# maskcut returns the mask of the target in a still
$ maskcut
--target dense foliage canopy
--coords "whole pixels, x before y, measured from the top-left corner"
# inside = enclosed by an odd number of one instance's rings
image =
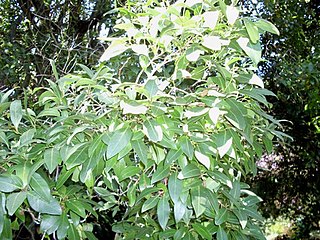
[[[266,20],[241,16],[238,6],[221,1],[178,1],[174,3],[151,1],[127,2],[127,6],[116,9],[118,20],[111,35],[103,40],[108,41],[108,47],[100,59],[101,65],[92,71],[84,65],[79,65],[82,70],[75,74],[59,75],[61,69],[51,60],[53,75],[46,86],[26,89],[23,99],[10,99],[15,90],[11,90],[1,93],[0,106],[1,113],[0,124],[1,164],[0,187],[0,239],[12,239],[21,225],[33,233],[29,226],[40,226],[37,234],[55,239],[97,239],[94,229],[104,221],[109,223],[118,237],[125,239],[265,239],[257,223],[263,219],[257,210],[257,203],[262,201],[243,180],[257,171],[255,162],[266,151],[271,153],[273,136],[281,138],[285,135],[278,131],[280,123],[263,110],[270,107],[266,97],[275,95],[264,87],[264,82],[254,73],[261,59],[260,34],[267,32],[279,34],[277,28]]]

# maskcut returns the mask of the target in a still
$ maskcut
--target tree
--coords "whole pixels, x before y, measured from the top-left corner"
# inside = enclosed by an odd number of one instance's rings
[[[52,75],[50,64],[51,59],[55,61],[58,71],[65,74],[71,72],[74,68],[75,64],[80,63],[88,65],[95,65],[103,50],[103,46],[97,38],[102,30],[108,30],[114,19],[112,13],[107,14],[114,6],[110,1],[104,0],[85,0],[77,1],[73,0],[61,1],[52,0],[48,1],[40,0],[31,0],[27,1],[17,0],[5,0],[0,2],[0,8],[2,15],[0,19],[1,56],[0,65],[2,70],[0,74],[1,86],[9,88],[14,86],[24,88],[42,86],[46,78],[50,78]]]
[[[263,166],[268,168],[268,171],[262,171],[252,182],[256,184],[258,193],[265,199],[262,208],[266,216],[271,215],[275,217],[284,214],[297,222],[299,229],[296,234],[302,234],[298,238],[309,236],[310,230],[319,228],[320,205],[319,178],[319,100],[319,82],[318,78],[320,70],[319,45],[319,1],[278,1],[274,2],[259,3],[255,6],[251,4],[251,7],[256,7],[255,11],[261,16],[275,23],[280,32],[280,36],[270,35],[265,35],[263,39],[264,55],[268,62],[260,65],[260,72],[263,76],[267,86],[279,97],[271,101],[273,105],[272,112],[281,119],[287,119],[283,124],[287,133],[293,137],[293,141],[284,147],[281,143],[276,149],[274,156],[270,156],[262,161]]]
[[[128,1],[126,7],[118,9],[119,19],[112,36],[105,40],[111,42],[100,60],[106,63],[93,71],[82,65],[82,72],[59,77],[53,65],[56,82],[48,80],[49,86],[32,90],[28,97],[42,91],[32,111],[27,97],[24,101],[18,100],[8,101],[11,91],[1,94],[1,144],[2,172],[0,176],[2,239],[12,238],[12,227],[26,223],[26,215],[31,216],[31,221],[40,224],[41,235],[59,239],[96,239],[92,232],[97,218],[112,215],[112,230],[120,237],[126,239],[213,239],[265,239],[256,222],[263,219],[257,211],[257,203],[262,200],[243,181],[244,177],[256,172],[255,160],[260,158],[264,150],[271,151],[273,136],[283,137],[277,129],[278,122],[262,110],[270,105],[265,97],[274,94],[266,89],[262,81],[253,71],[261,59],[260,33],[269,32],[278,33],[277,29],[269,22],[262,19],[254,21],[246,17],[238,17],[239,9],[222,1],[179,1],[175,3],[150,1]]]

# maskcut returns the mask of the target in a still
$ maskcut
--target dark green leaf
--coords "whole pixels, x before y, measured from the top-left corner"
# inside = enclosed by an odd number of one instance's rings
[[[211,234],[210,233],[207,229],[207,228],[202,225],[198,223],[194,223],[192,226],[200,236],[204,239],[211,240],[212,238]]]
[[[52,198],[51,194],[50,193],[50,189],[46,181],[37,173],[35,173],[32,177],[30,183],[30,185],[35,192],[43,199],[49,202]]]
[[[142,206],[141,211],[142,213],[149,210],[150,209],[154,208],[158,203],[159,199],[158,197],[152,197],[148,199],[147,199]]]
[[[66,202],[66,205],[68,209],[69,209],[78,215],[83,218],[87,217],[86,216],[85,208],[83,207],[81,202],[77,200],[73,200],[75,199],[71,200],[70,200]]]
[[[140,173],[140,168],[138,167],[132,166],[131,166],[124,168],[120,173],[120,175],[118,177],[119,181],[121,181],[125,179],[133,176],[139,173]]]
[[[69,223],[69,227],[67,231],[67,236],[69,240],[79,240],[80,238],[80,237],[79,233],[77,229],[74,225],[75,224]]]
[[[217,234],[217,240],[228,240],[228,238],[227,234],[224,229],[220,226],[219,227]]]
[[[226,221],[228,217],[228,213],[227,209],[223,208],[222,207],[216,215],[215,218],[215,223],[216,225],[220,225]]]

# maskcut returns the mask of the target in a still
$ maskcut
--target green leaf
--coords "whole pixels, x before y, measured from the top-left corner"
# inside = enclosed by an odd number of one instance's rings
[[[168,186],[169,193],[172,200],[175,204],[179,199],[180,195],[182,192],[183,187],[183,183],[182,181],[178,179],[177,173],[174,173],[169,177]]]
[[[48,202],[50,202],[52,198],[51,194],[50,193],[50,189],[46,181],[37,173],[35,173],[32,177],[30,183],[31,188],[37,193],[40,197]]]
[[[65,163],[67,170],[69,170],[74,167],[79,165],[86,161],[88,158],[88,145],[86,144],[84,145],[83,145],[78,149],[67,159]]]
[[[4,132],[0,131],[0,142],[3,143],[9,148],[9,144],[6,134]]]
[[[228,213],[227,209],[223,208],[222,209],[221,208],[217,214],[216,213],[215,219],[215,223],[216,225],[220,225],[225,222],[228,218]]]
[[[200,175],[200,171],[198,167],[194,164],[190,164],[186,165],[178,175],[179,180],[180,179],[183,179],[193,177],[199,176]]]
[[[187,210],[187,208],[185,204],[180,200],[179,200],[174,203],[174,217],[177,224],[181,219],[182,219],[185,214]]]
[[[135,101],[131,101],[130,103],[127,103],[123,101],[121,101],[120,104],[121,109],[123,109],[123,114],[136,114],[134,115],[146,114],[146,113],[148,110],[149,109],[145,106]]]
[[[149,95],[150,98],[154,97],[157,93],[159,89],[158,90],[158,86],[155,80],[150,80],[152,79],[148,80],[144,87],[147,91]]]
[[[217,232],[217,240],[228,240],[228,238],[227,234],[224,229],[220,226],[219,227],[219,228]]]
[[[245,229],[246,226],[248,221],[248,217],[246,213],[243,211],[236,209],[234,209],[232,210],[235,215],[236,215],[239,220],[240,224],[243,230],[244,229]]]
[[[262,19],[258,20],[258,21],[254,23],[257,27],[265,31],[267,31],[274,34],[280,35],[279,31],[273,24],[266,20]]]
[[[145,166],[147,166],[148,158],[148,148],[144,142],[143,139],[139,139],[139,140],[132,141],[131,144],[135,152],[138,156],[139,158]]]
[[[261,60],[261,53],[262,51],[260,43],[254,44],[251,43],[248,38],[246,38],[240,37],[237,41],[237,42],[242,49],[248,56],[253,62],[256,66]]]
[[[247,19],[244,19],[244,23],[249,36],[251,41],[254,43],[257,43],[258,42],[260,38],[258,29],[256,25],[251,21]]]
[[[57,200],[53,198],[48,202],[46,201],[34,191],[29,191],[27,195],[27,198],[30,205],[34,210],[41,213],[45,213],[53,215],[60,215],[62,212],[62,210]]]
[[[152,197],[148,199],[147,199],[142,206],[141,211],[142,213],[148,211],[148,210],[153,208],[158,204],[159,198],[157,197]]]
[[[44,154],[44,163],[50,174],[53,172],[61,161],[61,158],[59,150],[55,147],[49,149],[48,150],[47,148]]]
[[[180,147],[178,150],[173,149],[169,149],[171,150],[167,153],[166,158],[165,160],[166,164],[171,164],[178,160],[178,159],[182,154],[183,153]]]
[[[162,180],[169,175],[170,169],[170,165],[167,165],[163,167],[158,167],[156,171],[153,174],[151,180],[151,184],[152,184],[161,180]]]
[[[133,207],[135,203],[136,199],[136,196],[137,184],[133,184],[128,190],[128,193],[127,194],[129,202],[128,203],[129,207]]]
[[[133,176],[137,174],[141,171],[139,167],[131,166],[124,168],[120,173],[119,177],[118,175],[118,180],[121,182],[123,180]]]
[[[195,151],[195,155],[196,159],[208,169],[210,169],[210,163],[211,165],[210,161],[211,162],[209,157],[208,156],[204,154],[199,151]]]
[[[25,192],[20,192],[18,193],[12,193],[7,196],[6,205],[8,212],[9,215],[12,216],[24,201],[26,199],[27,193]]]
[[[107,61],[108,61],[112,58],[119,55],[128,49],[128,47],[121,41],[113,41],[109,47],[106,50],[103,54],[100,59],[100,62]]]
[[[132,133],[131,129],[127,127],[128,128],[123,128],[116,131],[115,131],[110,140],[108,144],[107,151],[107,159],[109,159],[117,154],[123,149],[126,147],[130,140],[132,135]]]
[[[3,175],[1,176],[0,177],[0,191],[3,192],[7,193],[12,192],[23,187],[23,183],[22,180],[18,177],[14,175],[7,176]]]
[[[44,117],[59,117],[60,115],[60,113],[58,109],[56,108],[51,108],[49,109],[45,109],[39,113],[37,117],[39,118]]]
[[[197,218],[201,216],[204,212],[206,209],[205,204],[206,206],[206,197],[205,192],[204,192],[202,187],[201,186],[197,186],[197,187],[191,189],[191,200],[193,208],[195,212]]]
[[[169,219],[170,209],[169,203],[167,198],[164,196],[162,196],[159,201],[157,207],[157,213],[158,221],[162,229],[165,230],[166,227]]]
[[[67,215],[66,211],[65,213],[64,211],[60,217],[60,224],[57,230],[57,235],[58,239],[62,239],[66,237],[68,229],[69,229],[69,223]]]
[[[210,233],[207,229],[207,228],[202,225],[198,223],[194,223],[193,225],[192,223],[192,226],[199,235],[204,239],[211,240],[212,238],[211,234]]]
[[[22,118],[22,108],[21,101],[19,100],[14,100],[10,105],[10,117],[11,121],[13,124],[16,130],[17,130]]]
[[[144,132],[149,139],[150,141],[154,142],[158,142],[162,140],[163,136],[163,134],[161,126],[158,125],[157,122],[152,119],[147,119],[143,124]]]
[[[182,150],[186,155],[189,159],[192,159],[194,154],[194,148],[191,142],[188,137],[184,136],[182,136],[179,140],[180,145]]]
[[[67,236],[69,240],[77,240],[81,239],[79,233],[77,229],[74,225],[73,223],[69,223],[69,227],[67,231]]]
[[[0,236],[0,239],[3,240],[11,240],[13,239],[12,232],[11,222],[10,219],[8,219],[5,215],[3,223],[3,230]]]
[[[46,234],[50,235],[56,231],[61,223],[61,218],[60,216],[44,215],[43,214],[42,219],[40,225],[40,230],[44,232],[46,232]]]
[[[86,218],[86,215],[85,208],[83,207],[81,202],[77,200],[73,199],[66,202],[66,204],[67,208],[69,209],[78,215],[83,218]]]
[[[223,132],[216,135],[216,143],[218,152],[221,158],[226,154],[228,153],[232,146],[232,136],[226,131]]]

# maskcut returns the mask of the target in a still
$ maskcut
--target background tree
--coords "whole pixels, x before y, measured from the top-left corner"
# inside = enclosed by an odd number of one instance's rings
[[[259,1],[255,4],[249,3],[245,4],[252,14],[262,16],[276,24],[280,32],[280,36],[267,34],[263,37],[264,55],[268,61],[260,65],[259,73],[264,77],[267,86],[279,97],[271,100],[273,106],[272,111],[278,118],[289,120],[283,123],[286,133],[293,137],[293,141],[286,145],[279,144],[273,156],[269,156],[261,161],[261,166],[265,167],[268,171],[262,170],[252,182],[256,184],[259,194],[265,199],[262,208],[266,216],[272,216],[285,215],[296,221],[300,228],[297,233],[307,237],[311,229],[319,227],[320,205],[320,175],[319,171],[320,161],[319,135],[320,85],[319,75],[320,71],[320,54],[319,50],[320,24],[320,6],[319,1],[289,1],[282,0],[278,1]]]
[[[97,38],[101,32],[107,33],[115,20],[111,12],[107,13],[115,6],[110,0],[68,0],[64,1],[48,0],[30,0],[26,1],[20,0],[3,0],[0,4],[0,47],[1,55],[0,66],[2,70],[0,74],[0,84],[2,88],[7,87],[18,86],[23,88],[41,86],[45,78],[51,78],[52,74],[50,60],[54,60],[58,71],[63,74],[67,73],[73,70],[76,63],[80,63],[88,65],[95,65],[103,50],[103,46]]]

